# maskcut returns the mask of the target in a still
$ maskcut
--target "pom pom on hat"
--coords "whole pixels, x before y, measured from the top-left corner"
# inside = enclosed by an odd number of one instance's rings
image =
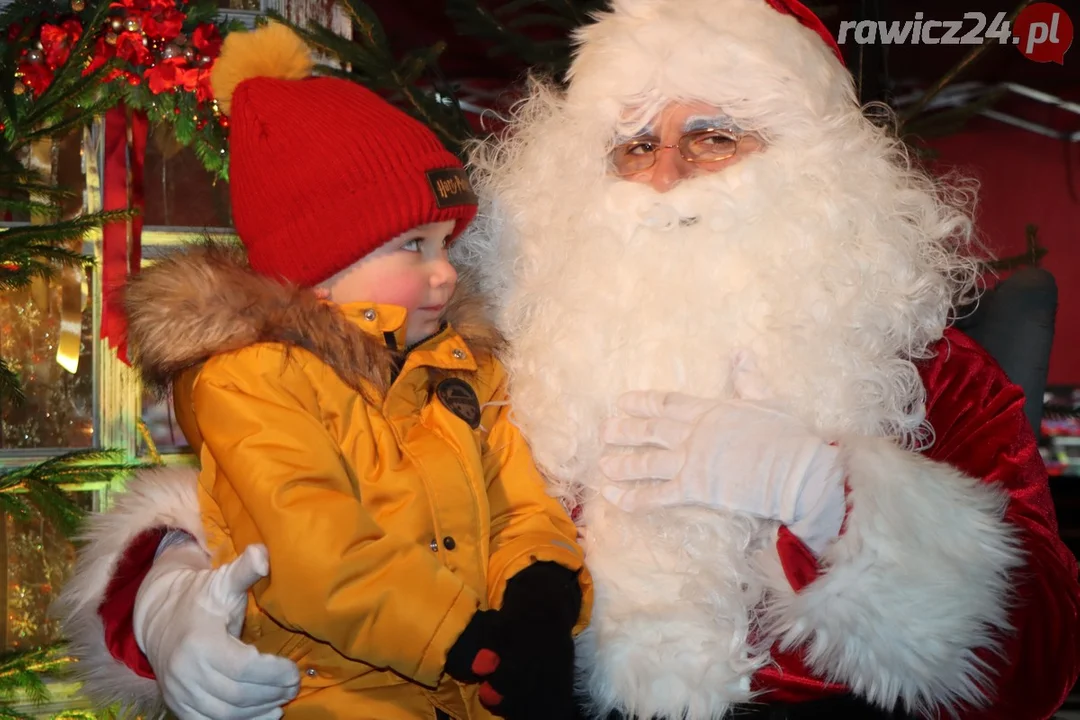
[[[265,78],[289,80],[298,80],[311,76],[314,65],[309,46],[293,31],[280,23],[272,23],[250,32],[232,32],[226,38],[210,75],[212,90],[220,108],[227,114],[231,113],[233,95],[238,85],[244,81],[255,78]]]

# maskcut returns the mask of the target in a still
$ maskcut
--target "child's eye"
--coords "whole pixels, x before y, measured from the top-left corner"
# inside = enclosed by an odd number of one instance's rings
[[[413,252],[421,252],[422,238],[413,238],[404,243],[401,247],[401,249],[406,251]]]

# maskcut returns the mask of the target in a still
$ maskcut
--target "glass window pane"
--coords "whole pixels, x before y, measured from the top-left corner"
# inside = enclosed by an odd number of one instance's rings
[[[229,202],[228,182],[216,178],[205,169],[193,150],[179,146],[168,126],[160,125],[152,128],[147,144],[144,169],[145,206],[144,225],[149,226],[203,228],[226,228],[232,225]]]
[[[59,622],[48,615],[48,608],[71,573],[75,557],[75,549],[71,542],[36,514],[25,520],[20,520],[6,514],[4,518],[4,530],[0,543],[0,563],[4,567],[6,592],[3,596],[5,621],[4,625],[3,650],[36,647],[61,640]],[[97,492],[79,492],[74,496],[79,505],[88,511],[96,509]]]
[[[160,397],[149,391],[144,391],[142,402],[142,419],[146,425],[156,450],[161,453],[165,454],[190,451],[190,446],[183,433],[177,421],[171,394],[166,397]],[[150,448],[146,446],[145,438],[140,437],[140,454],[144,455],[150,453]]]
[[[71,195],[61,200],[61,207],[64,217],[72,217],[82,209],[85,186],[85,176],[82,165],[82,128],[75,128],[55,141],[43,140],[34,144],[30,151],[33,160],[32,165],[40,170],[47,178],[53,171],[55,183],[69,191]],[[30,222],[29,214],[21,210],[0,212],[0,222]],[[13,195],[23,200],[28,199],[25,193],[10,193],[5,190],[4,195]],[[30,162],[31,156],[20,158],[25,163]]]
[[[87,302],[90,279],[80,272],[67,271],[50,281],[36,280],[29,289],[0,295],[0,355],[21,378],[26,399],[20,406],[6,399],[0,405],[0,448],[84,448],[94,445],[93,398],[93,355],[94,347],[92,311]],[[71,373],[58,362],[58,349],[72,347],[72,355],[78,355],[77,372]],[[73,316],[74,322],[61,324],[68,314]]]
[[[64,217],[72,217],[82,211],[86,184],[82,153],[83,149],[83,131],[81,127],[74,129],[57,142],[54,157],[57,184],[73,193],[62,202]]]

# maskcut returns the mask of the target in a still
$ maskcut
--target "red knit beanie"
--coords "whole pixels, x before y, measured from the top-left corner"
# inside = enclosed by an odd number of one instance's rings
[[[360,85],[343,79],[311,77],[312,61],[308,47],[295,33],[278,23],[248,32],[228,35],[210,78],[221,109],[231,116],[230,151],[230,189],[235,226],[254,271],[309,287],[343,270],[393,238],[417,226],[447,220],[455,221],[454,238],[466,227],[476,213],[476,199],[460,161],[423,125]]]

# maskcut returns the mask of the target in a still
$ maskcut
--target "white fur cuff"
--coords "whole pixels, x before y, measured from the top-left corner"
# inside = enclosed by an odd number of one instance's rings
[[[760,555],[770,589],[764,629],[786,649],[804,645],[807,664],[822,678],[844,684],[874,704],[889,708],[900,702],[911,711],[938,710],[948,712],[960,704],[985,705],[987,665],[976,656],[977,649],[996,649],[1007,627],[1010,573],[1024,562],[1014,529],[1003,520],[1008,495],[1001,489],[965,475],[947,465],[904,450],[884,438],[856,438],[842,444],[842,461],[848,474],[850,508],[845,533],[823,554],[824,574],[797,594],[789,585],[774,549]]]
[[[51,611],[61,618],[65,636],[69,639],[71,652],[78,660],[75,673],[83,683],[83,694],[103,706],[119,703],[125,714],[160,717],[166,709],[156,681],[139,675],[112,656],[105,642],[104,628],[98,611],[117,566],[128,546],[141,533],[152,528],[166,526],[186,530],[205,548],[205,542],[197,500],[197,472],[189,468],[164,468],[140,472],[116,498],[114,508],[86,519],[82,539],[85,543],[78,553],[74,572]]]

